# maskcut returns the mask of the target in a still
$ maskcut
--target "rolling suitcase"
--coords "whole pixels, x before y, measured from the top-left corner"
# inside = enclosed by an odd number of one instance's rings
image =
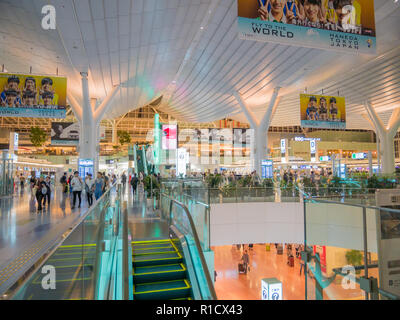
[[[245,264],[239,263],[238,266],[238,272],[241,273],[246,273],[246,271],[244,265]]]
[[[270,244],[266,244],[266,251],[270,251]]]

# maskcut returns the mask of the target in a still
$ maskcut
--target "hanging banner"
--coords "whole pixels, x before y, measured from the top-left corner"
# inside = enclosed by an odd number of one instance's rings
[[[77,146],[79,143],[80,127],[78,122],[74,123],[68,122],[52,122],[51,131],[51,145],[56,146],[67,146],[65,145],[73,146]]]
[[[56,146],[76,146],[79,144],[80,130],[80,126],[78,122],[73,123],[71,122],[52,122],[51,127],[51,145]],[[106,129],[104,125],[100,125],[99,136],[100,141],[106,139]]]
[[[176,150],[178,145],[177,138],[177,125],[162,125],[162,149],[165,150]]]
[[[374,9],[374,0],[238,0],[238,20],[239,38],[249,40],[278,43],[299,46],[335,50],[342,52],[376,54],[376,39]]]
[[[302,127],[315,128],[338,129],[346,129],[346,121],[345,98],[341,97],[317,95],[300,94],[300,105],[301,125]]]
[[[22,117],[45,118],[66,118],[66,101],[67,79],[64,77],[55,77],[1,73],[0,76],[0,117]]]

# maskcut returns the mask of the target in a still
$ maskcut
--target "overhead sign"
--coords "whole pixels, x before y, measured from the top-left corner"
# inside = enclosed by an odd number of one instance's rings
[[[261,280],[261,291],[262,289],[261,296],[261,300],[283,300],[282,289],[282,282],[275,278],[266,278]]]
[[[316,141],[320,141],[322,139],[318,138],[309,138],[298,136],[296,136],[294,140],[297,141],[312,141],[312,140]]]
[[[311,154],[315,154],[316,152],[316,141],[314,140],[310,140],[310,152]]]
[[[5,117],[22,117],[45,118],[66,118],[66,101],[67,79],[64,77],[25,75],[2,73],[0,75],[0,116]]]
[[[13,152],[18,151],[19,139],[19,134],[15,132],[10,132],[10,141],[9,152],[11,153],[15,153]]]
[[[367,156],[367,153],[353,153],[352,155],[352,159],[358,160],[367,158],[368,154]]]
[[[80,128],[78,121],[74,123],[70,122],[52,122],[51,127],[51,145],[56,146],[56,145],[60,146],[64,146],[68,145],[71,146],[75,146],[79,144]]]
[[[359,53],[376,54],[376,39],[374,9],[374,0],[338,0],[332,1],[310,0],[297,1],[291,0],[238,0],[238,24],[239,38],[249,40],[280,43],[290,45],[325,49],[351,53]]]
[[[331,160],[330,156],[320,156],[320,162],[327,162]]]
[[[301,127],[334,129],[346,129],[346,121],[345,98],[341,97],[318,95],[300,94],[300,105]]]
[[[165,150],[176,150],[177,148],[177,125],[171,125],[167,124],[169,125],[162,125],[162,149]]]

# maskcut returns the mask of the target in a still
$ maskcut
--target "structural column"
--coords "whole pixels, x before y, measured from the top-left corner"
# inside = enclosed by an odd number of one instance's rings
[[[369,101],[365,101],[365,107],[367,112],[370,120],[374,127],[377,135],[377,139],[379,139],[378,150],[377,149],[378,156],[381,155],[382,168],[381,172],[384,174],[390,174],[394,173],[395,169],[394,144],[394,138],[400,125],[400,108],[395,109],[392,113],[388,125],[385,127],[383,123],[377,114]]]
[[[87,73],[83,72],[81,73],[82,79],[82,113],[81,128],[80,151],[80,158],[87,159],[93,159],[95,162],[96,154],[97,139],[96,132],[96,125],[90,100],[89,95],[89,89],[88,84]]]
[[[279,100],[278,95],[280,87],[275,88],[275,89],[266,111],[262,119],[259,122],[252,113],[251,111],[243,100],[240,94],[236,91],[233,92],[233,96],[234,95],[246,117],[250,124],[250,128],[254,130],[254,144],[253,149],[254,159],[254,163],[252,163],[252,170],[256,170],[257,174],[261,175],[261,164],[262,160],[268,156],[267,152],[268,142],[268,130],[273,116],[276,110]]]

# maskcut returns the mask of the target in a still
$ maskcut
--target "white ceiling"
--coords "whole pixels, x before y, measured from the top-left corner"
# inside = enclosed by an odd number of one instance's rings
[[[386,123],[392,109],[400,106],[400,3],[395,4],[390,0],[375,0],[378,56],[342,54],[323,50],[280,45],[238,39],[236,26],[237,0],[14,0],[0,0],[0,62],[11,72],[29,72],[31,65],[33,73],[55,74],[58,67],[59,74],[68,76],[68,89],[79,101],[81,97],[80,71],[89,70],[90,95],[101,100],[110,92],[113,86],[121,84],[121,89],[105,117],[113,118],[146,104],[164,94],[163,108],[181,120],[205,122],[230,117],[242,121],[246,121],[231,91],[238,90],[257,116],[262,116],[275,87],[282,87],[280,93],[281,99],[271,125],[277,126],[300,125],[298,94],[307,88],[307,92],[334,94],[338,92],[346,97],[348,128],[370,128],[369,123],[359,114],[363,111],[362,102],[369,97],[377,111]],[[41,28],[41,7],[49,3],[55,6],[57,14],[57,31],[46,31]]]

